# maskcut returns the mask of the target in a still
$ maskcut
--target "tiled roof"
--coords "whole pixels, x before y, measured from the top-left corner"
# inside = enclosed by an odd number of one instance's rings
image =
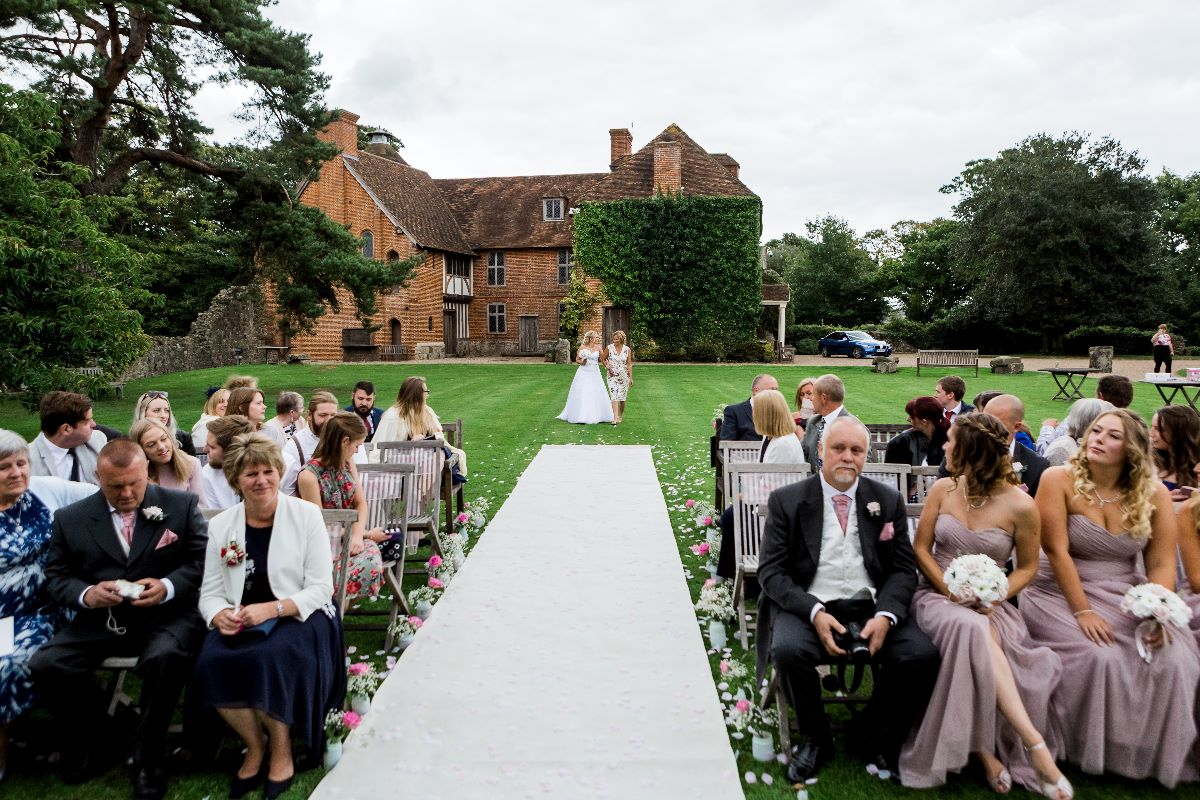
[[[472,255],[473,251],[443,196],[427,173],[402,163],[361,151],[358,156],[342,155],[345,166],[360,182],[394,224],[414,240],[419,247]]]
[[[581,190],[604,175],[600,174],[554,175],[452,179],[437,179],[431,182],[441,192],[470,243],[476,249],[515,248],[567,248],[573,245],[573,230],[568,208],[577,204]],[[543,198],[564,197],[563,221],[543,221]]]
[[[680,143],[682,164],[681,173],[682,194],[689,196],[757,196],[730,172],[723,163],[703,149],[675,124],[671,124],[660,134],[635,153],[618,161],[611,172],[586,188],[580,200],[604,201],[651,197],[653,193],[653,166],[655,145],[661,142],[672,141]]]

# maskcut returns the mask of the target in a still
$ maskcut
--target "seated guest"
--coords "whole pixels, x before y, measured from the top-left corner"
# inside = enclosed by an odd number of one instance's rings
[[[108,443],[101,452],[96,467],[101,492],[57,511],[54,517],[44,593],[61,607],[76,610],[72,621],[34,654],[30,666],[35,686],[54,715],[63,756],[63,781],[74,786],[106,770],[105,757],[111,752],[106,697],[95,683],[94,671],[108,656],[139,657],[135,672],[141,679],[141,717],[132,740],[135,771],[134,799],[161,799],[167,790],[163,764],[167,730],[203,634],[203,624],[196,607],[207,529],[194,495],[149,485],[145,453],[134,441],[123,439]],[[136,597],[129,595],[128,581],[143,587]]]
[[[148,474],[151,483],[170,489],[186,491],[199,496],[201,492],[201,473],[199,460],[183,452],[167,428],[157,420],[146,418],[132,425],[129,438],[142,448],[148,460]]]
[[[1122,375],[1106,374],[1097,381],[1096,398],[1110,402],[1116,408],[1126,408],[1131,404],[1133,397],[1133,383],[1128,377]]]
[[[762,390],[755,398],[753,417],[756,430],[762,438],[758,461],[762,463],[797,464],[806,463],[803,448],[797,435],[786,400],[778,390]],[[724,578],[733,578],[736,570],[733,536],[734,535],[732,505],[723,511],[720,521],[722,539],[718,559],[717,575]]]
[[[166,427],[179,444],[180,448],[189,455],[195,456],[194,444],[190,434],[177,428],[175,418],[166,392],[160,391],[149,391],[140,396],[135,406],[133,418],[134,424],[147,418],[156,420]]]
[[[274,799],[290,788],[294,775],[292,743],[293,734],[318,752],[322,746],[324,718],[329,710],[340,707],[344,698],[345,670],[340,620],[331,602],[333,567],[326,528],[319,510],[311,504],[278,492],[282,463],[279,448],[262,434],[239,435],[224,452],[225,475],[244,501],[212,519],[198,609],[210,628],[196,666],[193,691],[201,707],[214,708],[245,743],[245,756],[230,785],[229,798],[241,798],[265,782],[265,797]],[[226,552],[232,541],[238,545],[233,560]]]
[[[247,388],[258,389],[258,380],[255,376],[237,375],[230,375],[221,387],[231,392],[239,388]]]
[[[264,424],[261,431],[280,446],[281,450],[296,432],[298,423],[302,420],[302,415],[304,408],[304,397],[298,393],[291,391],[284,391],[279,393],[276,403],[276,416]]]
[[[844,416],[854,417],[844,408],[845,390],[844,384],[840,378],[832,374],[826,374],[817,378],[814,384],[813,401],[815,413],[806,423],[803,444],[807,461],[815,465],[819,465],[819,451],[824,429],[835,419]]]
[[[815,414],[812,398],[815,384],[815,378],[807,377],[800,381],[796,391],[795,400],[797,410],[793,415],[794,423],[798,429],[802,429],[807,420]]]
[[[323,425],[338,412],[338,400],[332,393],[325,391],[316,391],[310,396],[307,409],[307,424],[295,434],[283,450],[285,469],[280,488],[281,492],[290,496],[299,496],[295,486],[299,472],[311,458],[317,446]],[[364,463],[357,455],[355,463]]]
[[[1150,581],[1170,589],[1175,588],[1177,523],[1168,490],[1154,476],[1147,425],[1135,414],[1120,408],[1100,415],[1067,465],[1046,470],[1037,500],[1042,522],[1042,558],[1037,577],[1021,595],[1020,608],[1034,643],[1050,647],[1060,656],[1067,679],[1061,682],[1051,702],[1052,725],[1064,739],[1058,755],[1090,774],[1114,773],[1135,779],[1153,777],[1169,788],[1198,778],[1196,762],[1197,724],[1193,714],[1200,677],[1200,651],[1192,637],[1175,636],[1168,647],[1161,632],[1144,643],[1153,655],[1149,664],[1137,653],[1138,619],[1121,609],[1122,596],[1130,587]]]
[[[941,668],[928,709],[917,733],[906,744],[900,758],[901,783],[918,789],[944,785],[947,773],[961,771],[973,752],[981,762],[989,785],[997,794],[1010,791],[1014,779],[1029,790],[1055,800],[1070,800],[1074,792],[1058,768],[1041,732],[1048,729],[1050,700],[1062,674],[1062,664],[1051,649],[1034,646],[1017,607],[1002,600],[1016,597],[1035,576],[1038,566],[1040,520],[1034,501],[1019,489],[1008,452],[1008,432],[993,416],[981,412],[955,417],[944,451],[952,477],[940,479],[929,492],[915,538],[914,553],[922,577],[911,606],[912,620],[933,640],[941,653]],[[943,575],[958,556],[984,554],[1001,570],[1015,549],[1016,566],[1008,577],[1008,596],[990,607],[952,594]],[[957,735],[944,735],[951,719]]]
[[[992,399],[1003,393],[997,390],[985,390],[974,396],[972,403],[976,411],[984,411],[987,403]]]
[[[207,463],[201,470],[201,509],[225,509],[241,503],[241,498],[225,477],[224,468],[224,454],[235,438],[255,431],[253,424],[243,416],[230,414],[213,421],[208,428],[207,451]]]
[[[1171,493],[1174,501],[1184,501],[1196,484],[1194,470],[1200,459],[1200,415],[1188,405],[1172,405],[1161,408],[1153,415],[1150,430],[1150,437],[1156,474]],[[1190,487],[1184,491],[1179,487]]]
[[[426,403],[430,393],[425,378],[418,376],[406,378],[398,392],[396,402],[383,414],[375,436],[375,442],[412,441],[424,439],[436,439],[442,442],[448,452],[448,463],[465,477],[467,473],[466,456],[463,450],[445,443],[442,427],[436,413]]]
[[[384,410],[375,407],[376,388],[371,381],[360,381],[354,385],[351,404],[343,410],[355,413],[363,420],[367,433],[366,441],[371,442],[379,425]]]
[[[0,656],[0,778],[2,782],[7,763],[7,730],[9,723],[32,707],[35,695],[27,666],[32,655],[68,621],[70,615],[63,609],[46,605],[40,595],[51,532],[52,516],[56,510],[97,492],[95,484],[72,482],[49,476],[30,476],[28,446],[23,438],[11,431],[0,429],[0,617],[13,617],[15,651]]]
[[[207,427],[210,422],[225,415],[230,391],[223,388],[210,389],[210,394],[205,404],[203,412],[200,418],[194,425],[191,431],[194,444],[204,444],[207,440]]]
[[[727,405],[724,410],[723,420],[718,436],[719,441],[754,441],[760,438],[754,428],[752,417],[752,407],[754,396],[765,390],[778,390],[778,383],[772,375],[758,374],[751,382],[751,397],[740,403]]]
[[[1051,466],[1062,466],[1079,448],[1079,442],[1099,415],[1114,408],[1110,403],[1094,398],[1084,398],[1074,402],[1063,424],[1067,435],[1057,437],[1046,449],[1043,455]],[[1039,437],[1039,447],[1042,442]]]
[[[861,421],[839,417],[828,424],[822,442],[822,466],[816,476],[771,493],[760,551],[758,578],[762,588],[759,610],[758,662],[760,678],[769,662],[775,664],[783,690],[797,716],[802,741],[785,768],[790,783],[811,779],[833,756],[833,740],[821,697],[816,667],[826,658],[847,656],[846,646],[865,644],[878,672],[872,695],[851,735],[851,748],[880,768],[895,772],[901,745],[926,706],[938,674],[939,652],[925,634],[907,619],[917,580],[903,497],[895,490],[861,475],[869,448],[869,433]],[[860,637],[852,642],[846,638],[848,624],[862,625]]]
[[[43,396],[39,404],[40,432],[30,446],[30,474],[36,476],[55,476],[66,480],[98,484],[95,473],[98,454],[107,442],[105,435],[97,430],[93,415],[92,401],[84,395],[72,392],[52,391]]]
[[[921,396],[912,399],[906,405],[905,410],[911,427],[891,439],[886,446],[884,462],[920,466],[939,465],[942,460],[942,451],[950,425],[946,420],[943,407],[932,397]]]
[[[263,392],[256,388],[243,387],[231,390],[230,396],[227,407],[227,414],[237,414],[245,417],[260,430],[265,422],[266,408]]]
[[[374,598],[379,594],[383,579],[383,560],[378,543],[389,538],[381,529],[365,530],[367,507],[365,496],[359,489],[358,473],[353,458],[365,438],[365,428],[356,413],[340,412],[322,426],[320,440],[312,456],[296,479],[299,496],[321,508],[357,510],[359,517],[352,527],[350,548],[351,556],[345,579],[347,587],[346,600],[351,601],[359,597]],[[335,571],[333,584],[338,586],[339,574]],[[340,568],[340,563],[335,562],[335,570]]]
[[[960,376],[945,376],[937,381],[933,398],[943,410],[944,417],[948,423],[961,414],[965,414],[975,410],[975,406],[962,402],[966,389],[965,383]]]
[[[1180,578],[1178,592],[1194,612],[1189,625],[1195,638],[1200,644],[1200,492],[1193,492],[1187,502],[1178,506],[1178,546],[1180,561]],[[1196,465],[1195,476],[1200,481],[1200,465]]]
[[[1009,454],[1022,485],[1027,487],[1031,496],[1036,496],[1041,474],[1049,466],[1047,461],[1036,453],[1031,446],[1021,443],[1018,439],[1018,431],[1024,423],[1024,405],[1020,399],[1010,394],[1001,394],[987,401],[987,413],[998,419],[1010,433]]]

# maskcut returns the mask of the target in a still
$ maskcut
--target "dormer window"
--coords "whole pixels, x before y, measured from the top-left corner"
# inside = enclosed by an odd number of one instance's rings
[[[564,202],[563,198],[543,198],[543,217],[545,221],[560,221],[564,219]]]

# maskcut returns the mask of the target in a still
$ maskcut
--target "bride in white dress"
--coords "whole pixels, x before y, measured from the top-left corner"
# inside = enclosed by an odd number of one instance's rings
[[[565,407],[558,418],[571,423],[593,424],[613,421],[613,414],[610,400],[598,365],[599,349],[594,349],[597,336],[596,332],[590,331],[583,336],[576,360],[579,366],[573,379]]]

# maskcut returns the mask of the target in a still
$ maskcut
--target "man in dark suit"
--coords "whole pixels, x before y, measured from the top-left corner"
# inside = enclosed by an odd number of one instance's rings
[[[755,441],[763,438],[756,431],[752,418],[752,403],[754,395],[765,390],[778,390],[778,383],[772,375],[760,374],[753,379],[751,389],[751,397],[740,403],[726,406],[721,427],[718,436],[718,441]]]
[[[1024,420],[1024,407],[1022,401],[1014,395],[1002,394],[988,401],[985,412],[996,417],[1009,432],[1009,453],[1016,471],[1021,482],[1031,496],[1035,497],[1042,473],[1051,465],[1046,459],[1015,439],[1018,428]]]
[[[907,532],[905,501],[894,489],[860,476],[869,450],[869,433],[859,420],[843,418],[832,421],[824,433],[821,468],[818,475],[772,492],[760,552],[758,577],[762,587],[759,616],[758,662],[763,673],[769,658],[778,671],[783,691],[796,711],[802,742],[786,767],[789,782],[811,779],[833,755],[833,740],[823,706],[816,667],[829,656],[844,656],[850,643],[843,638],[851,624],[861,626],[860,642],[865,642],[872,661],[879,666],[879,676],[858,728],[851,732],[851,748],[881,769],[896,773],[900,749],[911,728],[923,712],[936,682],[940,657],[935,645],[907,616],[917,581],[915,560]]]
[[[815,380],[813,390],[813,403],[815,415],[808,420],[802,442],[806,460],[815,467],[819,464],[819,448],[824,432],[833,420],[843,417],[855,418],[844,408],[845,388],[843,381],[837,375],[827,374],[819,377]]]
[[[115,656],[138,656],[137,674],[142,678],[141,717],[133,743],[136,772],[134,800],[157,800],[165,795],[164,742],[173,711],[187,681],[206,628],[196,606],[208,532],[195,495],[148,485],[146,456],[138,445],[126,439],[107,443],[98,455],[97,472],[101,492],[56,512],[52,530],[44,590],[57,605],[77,611],[74,620],[36,653],[30,663],[34,682],[56,717],[64,751],[64,781],[74,785],[88,780],[106,769],[105,754],[110,753],[104,697],[96,687],[93,672],[104,659]],[[132,583],[142,587],[137,597],[130,597]]]
[[[933,398],[942,406],[945,418],[948,423],[952,423],[956,416],[974,411],[975,407],[964,401],[966,386],[962,378],[958,376],[946,376],[937,381]]]
[[[363,421],[367,432],[366,441],[371,442],[384,410],[375,407],[376,388],[371,381],[360,381],[354,385],[351,404],[345,408],[345,411],[356,413]]]

